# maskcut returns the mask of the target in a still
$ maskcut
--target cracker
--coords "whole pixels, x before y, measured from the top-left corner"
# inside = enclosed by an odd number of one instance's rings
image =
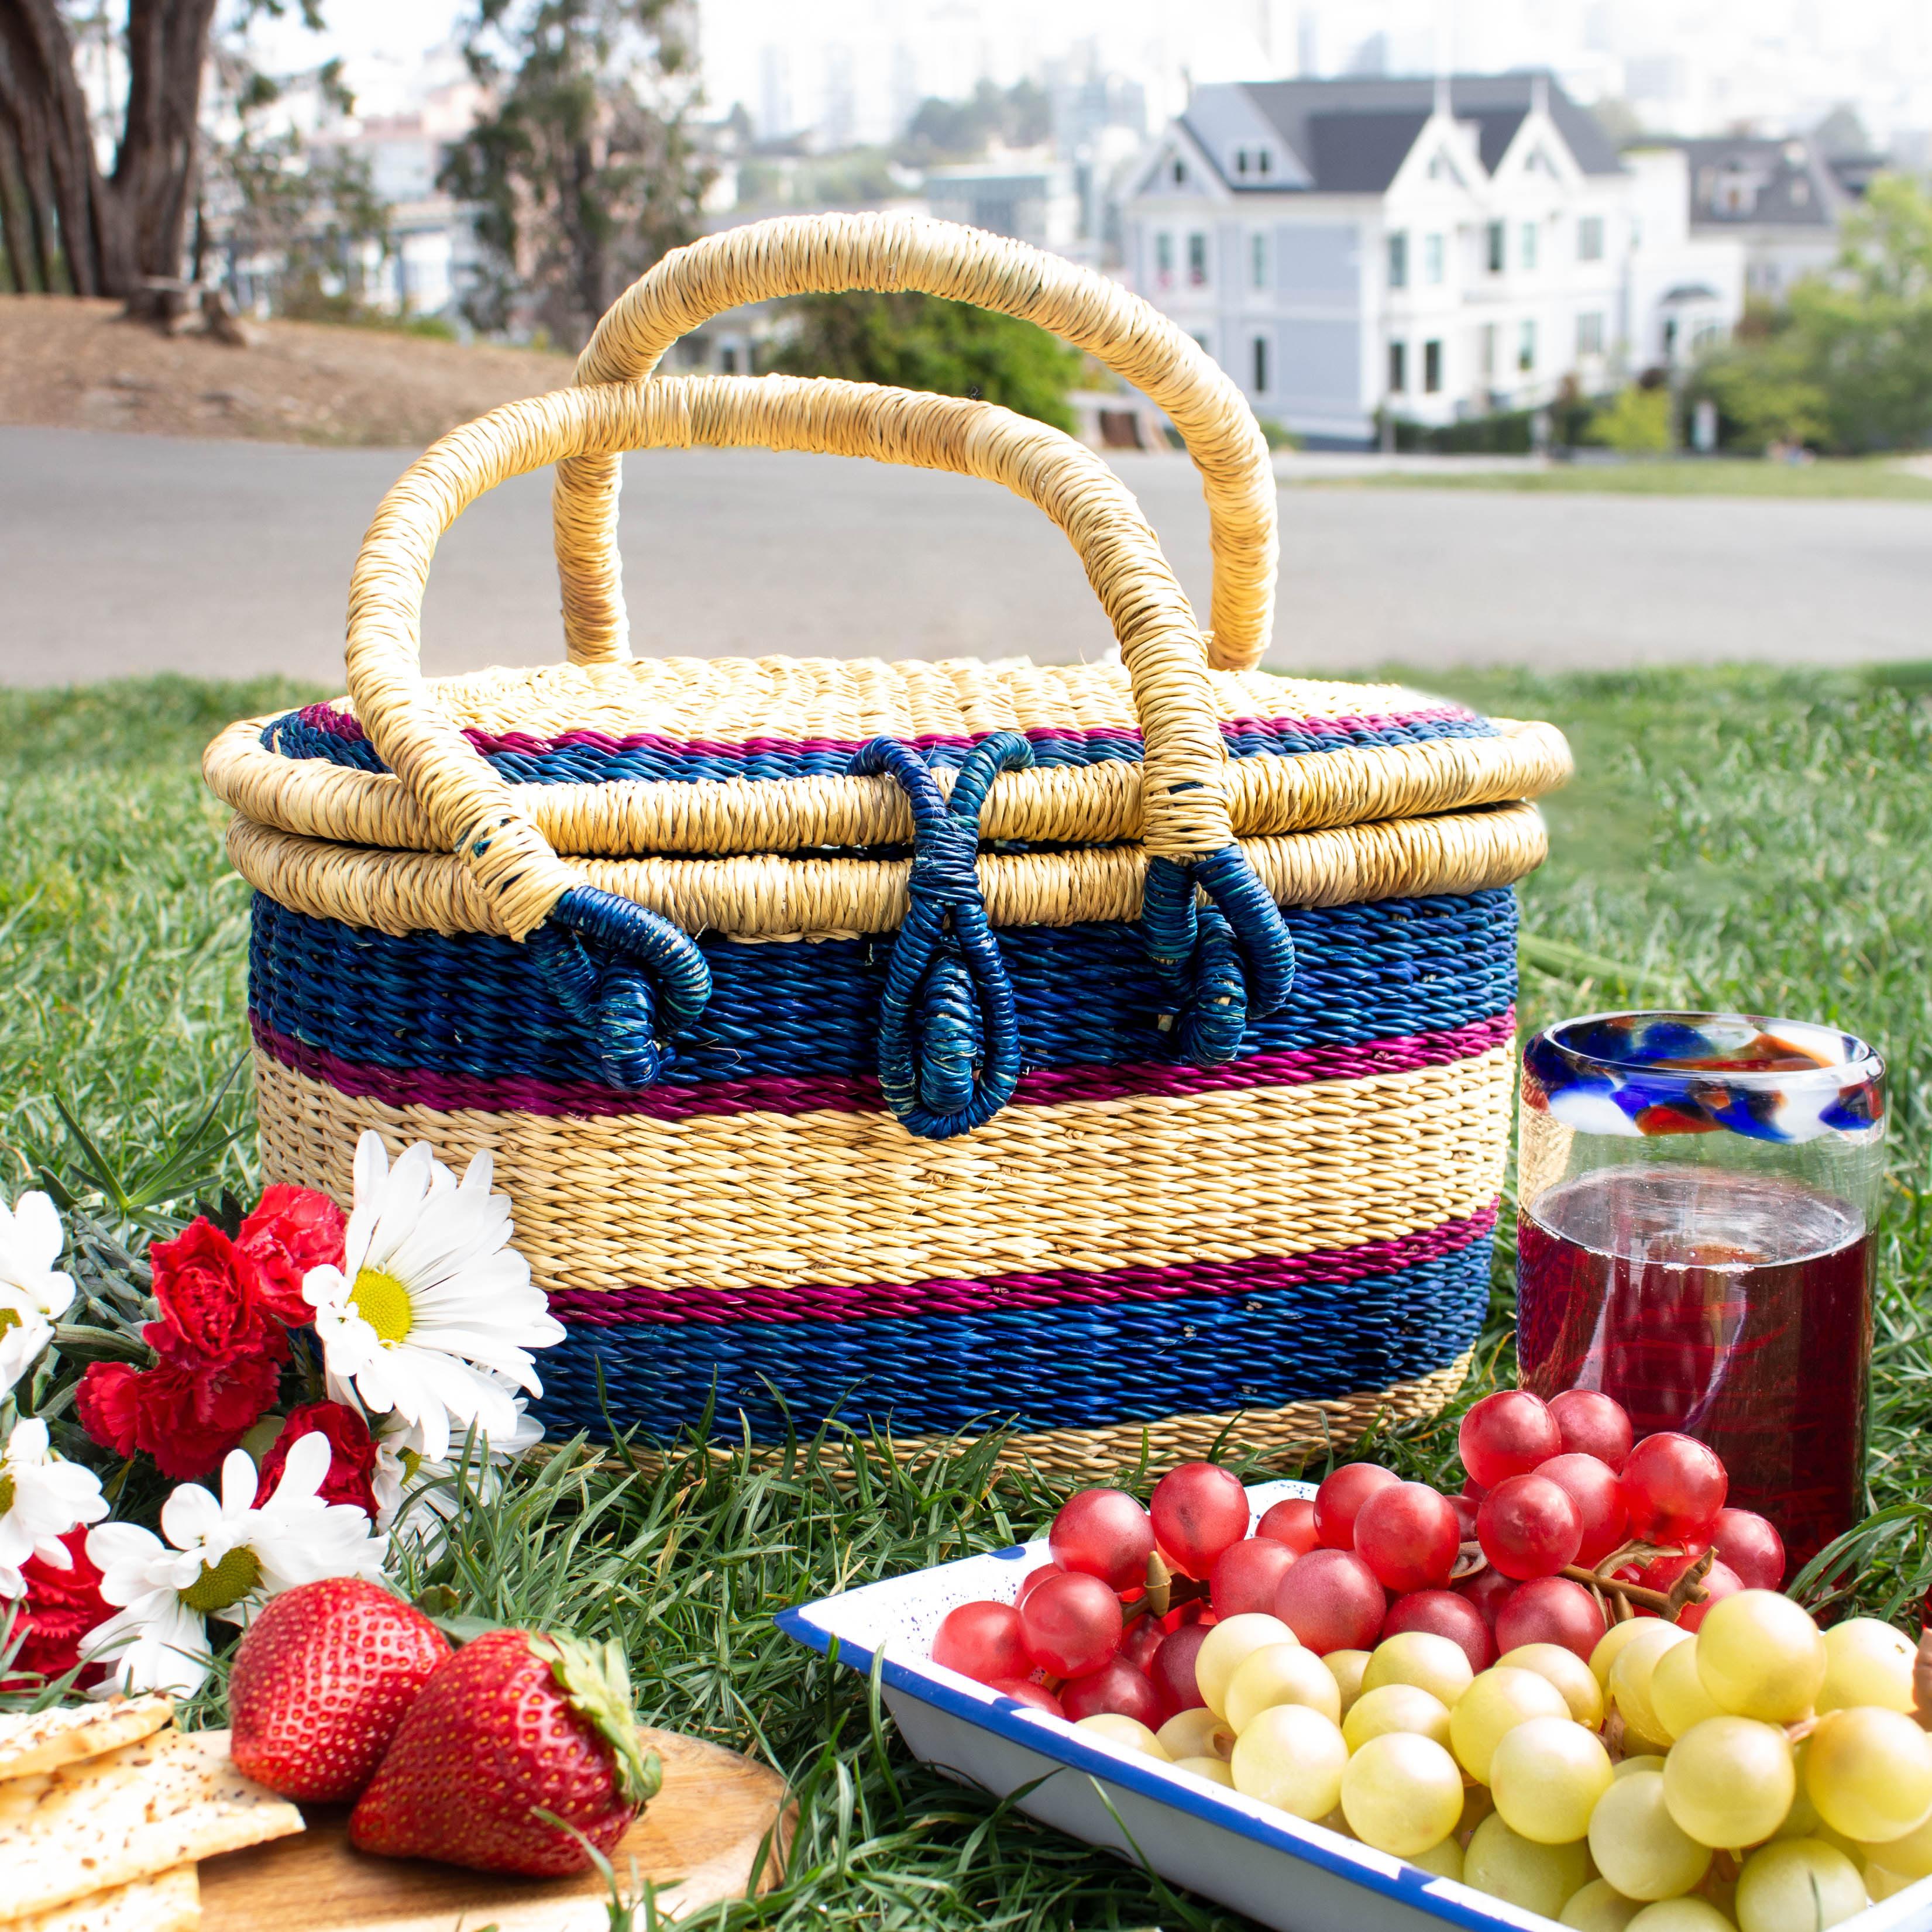
[[[98,1891],[28,1918],[0,1919],[0,1932],[198,1932],[200,1914],[197,1867],[184,1864],[159,1874]]]
[[[303,1829],[300,1811],[239,1773],[229,1756],[226,1732],[184,1734],[170,1730],[97,1758],[0,1788],[0,1872],[5,1873],[7,1905],[16,1917],[26,1917],[176,1867]]]
[[[149,1736],[171,1722],[173,1701],[164,1695],[92,1704],[58,1707],[28,1714],[0,1714],[0,1780],[52,1771],[66,1763],[87,1760]]]

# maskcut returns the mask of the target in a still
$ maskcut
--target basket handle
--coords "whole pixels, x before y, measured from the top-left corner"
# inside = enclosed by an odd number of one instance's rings
[[[727,230],[670,252],[622,296],[599,323],[576,367],[578,384],[618,382],[650,376],[673,343],[710,317],[736,305],[806,292],[919,290],[1028,320],[1094,355],[1153,398],[1175,422],[1203,478],[1214,563],[1208,660],[1219,668],[1245,670],[1258,662],[1270,638],[1277,560],[1276,488],[1265,439],[1240,391],[1192,338],[1145,302],[1096,273],[1012,239],[920,216],[867,214],[778,218]],[[576,663],[620,659],[630,656],[616,533],[620,470],[618,454],[585,453],[558,465],[552,512],[568,656]]]

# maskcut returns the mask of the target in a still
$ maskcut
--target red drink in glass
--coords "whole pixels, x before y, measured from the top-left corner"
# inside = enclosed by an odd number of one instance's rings
[[[1546,1397],[1572,1386],[1601,1389],[1628,1408],[1638,1435],[1681,1429],[1712,1445],[1730,1472],[1731,1502],[1768,1516],[1784,1535],[1792,1572],[1862,1514],[1870,1315],[1871,1235],[1849,1204],[1786,1180],[1688,1166],[1630,1166],[1591,1171],[1546,1190],[1519,1218],[1519,1347],[1525,1386]]]

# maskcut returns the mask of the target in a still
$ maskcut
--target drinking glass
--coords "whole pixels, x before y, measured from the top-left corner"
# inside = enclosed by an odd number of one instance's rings
[[[1566,1020],[1535,1036],[1525,1051],[1520,1124],[1519,1348],[1523,1385],[1546,1397],[1574,1386],[1603,1390],[1627,1408],[1637,1433],[1679,1430],[1708,1443],[1727,1466],[1730,1502],[1768,1516],[1785,1540],[1792,1573],[1862,1513],[1875,1226],[1884,1166],[1884,1069],[1879,1055],[1859,1040],[1821,1024],[1732,1014],[1625,1012]]]

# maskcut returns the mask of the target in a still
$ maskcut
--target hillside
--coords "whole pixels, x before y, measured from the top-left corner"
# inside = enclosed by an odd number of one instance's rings
[[[166,434],[362,446],[419,446],[494,405],[568,383],[573,362],[568,356],[491,345],[464,345],[386,330],[285,322],[250,322],[251,346],[232,348],[197,334],[171,338],[119,319],[118,304],[52,297],[0,296],[0,423],[115,430]]]

